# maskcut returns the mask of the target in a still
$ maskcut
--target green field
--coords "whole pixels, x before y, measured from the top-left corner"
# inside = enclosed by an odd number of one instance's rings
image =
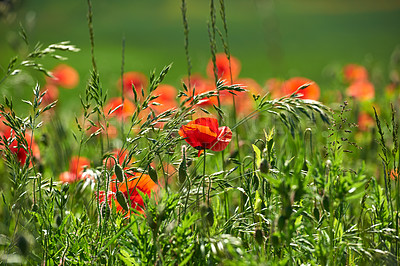
[[[338,71],[344,64],[351,62],[361,63],[372,69],[377,67],[386,69],[392,52],[400,43],[399,27],[400,23],[400,6],[398,1],[386,1],[382,3],[374,1],[295,1],[249,1],[231,0],[227,5],[227,14],[230,50],[242,63],[241,77],[251,77],[263,85],[268,78],[275,77],[287,78],[298,75],[307,77],[316,81],[325,90],[335,89],[328,73],[332,70]],[[166,79],[167,83],[179,86],[181,79],[186,73],[186,61],[183,44],[183,30],[179,0],[121,1],[111,4],[107,0],[93,2],[95,41],[95,54],[99,67],[102,82],[112,93],[121,70],[122,39],[125,38],[125,71],[141,71],[147,74],[155,68],[159,69],[173,62],[173,67]],[[23,3],[19,18],[26,27],[31,47],[38,42],[46,44],[67,40],[81,48],[81,52],[69,56],[68,63],[78,70],[82,79],[80,87],[83,91],[90,69],[90,46],[87,23],[87,6],[85,1],[43,1],[27,1]],[[210,52],[207,29],[209,19],[208,2],[191,0],[187,2],[190,31],[189,49],[194,72],[205,74],[205,67],[210,57]],[[0,33],[3,37],[0,43],[1,54],[0,63],[5,68],[11,55],[4,37],[11,36],[7,28],[13,28],[3,22]],[[26,17],[35,17],[32,27],[27,26]],[[49,60],[44,63],[50,68],[58,62]],[[223,52],[221,44],[218,49]]]

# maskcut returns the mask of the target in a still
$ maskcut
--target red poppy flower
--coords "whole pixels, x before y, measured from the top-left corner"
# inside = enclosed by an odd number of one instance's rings
[[[177,92],[176,88],[170,85],[164,84],[160,84],[157,88],[153,93],[154,96],[158,96],[159,97],[150,102],[150,107],[154,110],[156,114],[159,114],[168,110],[173,109],[177,107],[176,96],[177,96]],[[156,105],[152,105],[151,103],[154,102],[159,103]]]
[[[372,100],[375,96],[375,92],[374,85],[370,82],[367,80],[360,80],[353,83],[347,88],[346,93],[347,95],[355,98],[361,101]]]
[[[369,129],[374,127],[375,125],[375,121],[373,117],[367,113],[365,112],[360,112],[359,116],[358,117],[358,125],[359,130],[364,131],[368,130]]]
[[[225,53],[218,53],[220,54],[216,54],[216,60],[217,74],[218,78],[226,80],[229,84],[231,81],[231,76],[234,82],[239,75],[241,69],[241,65],[239,60],[236,58],[232,56],[230,57],[231,65],[231,69],[232,75],[231,75],[229,66],[229,61]],[[212,60],[213,59],[210,59],[207,66],[207,74],[210,78],[214,79],[214,66]]]
[[[88,158],[76,156],[73,156],[70,160],[69,169],[68,171],[61,173],[59,177],[60,181],[64,182],[65,183],[72,183],[82,179],[83,178],[83,174],[85,169],[90,166],[90,161]]]
[[[144,73],[131,71],[132,72],[127,72],[123,74],[123,79],[122,84],[123,82],[123,88],[124,92],[128,97],[133,98],[134,94],[132,90],[132,84],[135,88],[135,89],[138,93],[138,95],[141,95],[141,90],[146,88],[148,84],[147,77],[143,74]],[[119,79],[118,84],[118,88],[121,88],[121,79]]]
[[[271,98],[275,99],[278,98],[285,96],[282,91],[281,89],[282,87],[283,81],[277,78],[270,78],[265,82],[265,86],[268,91],[270,92],[271,96]]]
[[[23,147],[22,143],[19,143],[12,131],[8,126],[6,126],[2,123],[1,129],[4,131],[0,132],[0,136],[4,136],[7,139],[14,138],[12,142],[9,145],[11,152],[15,154],[21,165],[21,166],[24,165],[30,151],[32,151],[32,154],[34,158],[39,159],[40,157],[40,152],[39,147],[33,139],[32,141],[32,135],[28,132],[25,133],[25,139],[28,145],[27,147]],[[0,144],[0,149],[3,149],[2,145],[3,143]],[[30,165],[32,165],[31,162]]]
[[[105,113],[109,115],[109,112],[114,111],[108,116],[112,117],[116,117],[119,119],[123,120],[133,115],[133,114],[136,109],[134,104],[125,98],[123,103],[122,104],[122,99],[119,97],[114,97],[116,98],[111,98],[105,108]],[[119,107],[118,108],[118,109],[115,108]]]
[[[390,178],[393,180],[394,180],[398,179],[399,175],[398,173],[398,169],[396,168],[394,169],[392,169],[390,174]]]
[[[228,126],[219,127],[218,120],[214,118],[207,117],[205,118],[199,118],[184,125],[180,128],[179,133],[180,136],[184,137],[187,143],[199,151],[198,155],[200,155],[202,151],[206,149],[210,149],[214,151],[221,151],[225,149],[231,140],[232,136],[232,132]]]
[[[65,64],[61,64],[57,66],[51,71],[53,78],[49,78],[47,79],[48,83],[68,89],[72,89],[76,87],[78,85],[79,81],[79,75],[77,71],[73,68],[72,67]]]
[[[309,79],[302,77],[294,77],[282,83],[282,89],[283,95],[289,95],[293,93],[300,87],[306,84],[312,84],[307,87],[297,92],[302,95],[300,98],[304,99],[317,100],[318,100],[320,96],[320,89],[318,85],[316,83]]]
[[[57,86],[53,84],[46,84],[43,88],[42,92],[46,92],[43,98],[42,102],[42,106],[47,106],[47,105],[52,103],[57,100],[58,100],[59,95],[59,91]]]
[[[191,90],[195,89],[195,93],[193,94],[197,95],[215,90],[215,83],[210,80],[206,79],[199,74],[195,74],[190,77],[190,86]],[[218,101],[216,96],[211,96],[213,97],[206,97],[200,100],[200,102],[196,105],[204,107],[208,106],[217,105]],[[188,78],[184,78],[184,82],[189,89],[189,85]],[[187,92],[188,96],[192,96],[192,91]]]
[[[111,208],[114,200],[114,203],[118,212],[125,212],[123,207],[118,201],[116,197],[117,189],[122,192],[126,200],[126,203],[129,204],[129,200],[130,198],[131,208],[138,210],[139,212],[143,212],[144,204],[143,197],[137,192],[140,191],[150,197],[152,191],[156,192],[159,186],[151,179],[149,175],[141,173],[137,173],[129,174],[126,171],[125,173],[128,179],[127,181],[128,187],[125,182],[116,184],[116,176],[114,175],[110,184],[110,190],[107,196],[107,202]],[[100,191],[99,197],[100,203],[104,203],[106,199],[104,191]],[[128,211],[126,215],[129,217],[131,211]]]
[[[343,68],[343,72],[345,80],[350,83],[361,80],[368,80],[368,73],[365,67],[362,66],[357,64],[348,64]]]

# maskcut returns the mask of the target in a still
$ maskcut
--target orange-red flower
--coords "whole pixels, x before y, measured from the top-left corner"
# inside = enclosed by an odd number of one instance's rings
[[[286,81],[282,84],[282,91],[283,95],[289,95],[293,93],[300,87],[306,84],[312,84],[307,87],[298,91],[298,94],[302,94],[301,98],[303,99],[318,100],[320,96],[320,89],[318,85],[313,81],[309,79],[302,77],[293,77]]]
[[[126,171],[125,173],[128,179],[127,182],[128,186],[127,187],[125,181],[120,183],[116,184],[116,176],[114,175],[110,183],[109,192],[107,196],[107,202],[111,208],[114,202],[117,212],[125,212],[123,207],[117,199],[116,194],[118,190],[123,194],[127,204],[131,203],[130,207],[139,211],[139,212],[143,212],[144,206],[144,202],[142,196],[137,192],[140,191],[146,195],[150,197],[152,191],[156,192],[159,186],[151,179],[149,175],[141,173],[137,173],[129,174]],[[99,199],[101,204],[106,201],[106,196],[104,191],[100,191]],[[129,210],[126,215],[129,216],[131,211]]]
[[[265,84],[266,89],[270,92],[271,96],[271,98],[275,99],[278,98],[285,96],[282,91],[281,89],[282,87],[283,81],[277,78],[271,78],[267,80]]]
[[[375,121],[372,116],[365,112],[360,112],[359,116],[358,117],[358,124],[359,128],[361,131],[365,131],[369,129],[374,127],[375,125]]]
[[[60,174],[59,179],[63,182],[72,183],[77,181],[83,179],[83,174],[85,169],[90,166],[90,160],[87,158],[78,156],[74,156],[70,159],[69,170],[64,172]]]
[[[114,97],[116,98],[111,98],[105,108],[105,113],[111,117],[116,117],[119,119],[123,120],[133,115],[133,114],[136,109],[134,104],[125,98],[123,103],[121,97]],[[111,113],[109,112],[114,111]]]
[[[368,80],[368,73],[365,67],[362,66],[357,64],[348,64],[343,68],[343,72],[345,80],[350,83],[361,80]]]
[[[232,136],[232,132],[228,126],[219,127],[217,119],[208,117],[204,118],[199,118],[185,125],[181,126],[179,131],[179,135],[183,137],[187,143],[199,151],[198,155],[200,155],[202,151],[206,149],[210,149],[214,151],[221,151],[225,149],[231,140]]]
[[[353,97],[361,101],[363,101],[372,100],[375,96],[375,89],[373,84],[367,80],[361,80],[353,82],[348,88],[347,87],[346,93],[348,96]]]
[[[59,95],[59,91],[57,86],[53,84],[49,83],[51,84],[46,84],[43,88],[42,92],[46,92],[43,98],[42,102],[42,106],[47,106],[47,105],[52,103],[57,100],[58,100]]]
[[[232,56],[230,56],[231,66],[231,68],[229,68],[229,61],[225,53],[220,53],[216,54],[216,62],[217,74],[218,78],[226,80],[229,84],[231,81],[231,76],[233,81],[237,80],[236,79],[239,75],[241,69],[241,65],[239,60],[236,58]],[[210,59],[207,66],[207,74],[210,78],[214,78],[214,66],[212,60],[213,59]]]
[[[160,84],[157,88],[153,93],[154,96],[158,96],[159,97],[154,100],[150,103],[155,102],[159,104],[160,105],[150,105],[152,110],[154,110],[156,114],[159,114],[168,110],[173,109],[177,107],[176,96],[177,96],[177,92],[176,88],[170,85],[164,84]]]
[[[393,180],[394,180],[398,179],[399,175],[398,173],[398,169],[396,168],[394,169],[392,169],[390,174],[390,178]]]
[[[215,84],[210,80],[204,78],[199,74],[195,74],[190,77],[190,86],[189,85],[188,78],[184,78],[184,82],[188,88],[190,87],[191,91],[187,92],[188,96],[192,97],[192,93],[193,88],[195,91],[194,95],[196,96],[197,95],[215,90]],[[218,101],[216,96],[212,96],[210,97],[206,97],[200,100],[200,102],[196,105],[204,107],[208,106],[217,105]]]
[[[53,84],[67,89],[72,89],[76,87],[78,85],[79,81],[79,75],[77,71],[73,68],[72,67],[65,64],[61,64],[57,66],[51,71],[53,78],[48,78],[47,80],[49,84]]]
[[[134,94],[132,90],[132,84],[138,93],[138,95],[141,95],[141,90],[146,88],[148,84],[147,78],[143,73],[139,72],[131,71],[132,72],[127,72],[123,74],[123,79],[122,83],[124,92],[128,97],[133,98]],[[118,88],[121,88],[121,79],[119,79],[118,84]]]
[[[244,116],[249,114],[250,112],[254,111],[254,101],[252,95],[257,95],[262,93],[262,90],[259,84],[254,80],[250,78],[241,78],[235,82],[240,85],[246,91],[232,91],[232,94],[230,91],[226,90],[220,92],[220,97],[221,105],[233,105],[233,97],[235,100],[236,114],[240,116]]]
[[[4,131],[0,132],[0,136],[3,137],[3,136],[10,141],[12,142],[8,145],[12,153],[14,153],[19,161],[21,165],[21,166],[25,164],[27,158],[30,151],[32,151],[32,154],[34,158],[39,159],[40,157],[40,152],[39,147],[32,138],[32,135],[28,132],[26,132],[24,137],[26,141],[28,146],[27,147],[23,147],[23,143],[18,142],[12,130],[7,125],[6,127],[2,122],[1,124],[5,126],[1,127]],[[0,149],[4,149],[3,144],[1,141],[0,145]]]

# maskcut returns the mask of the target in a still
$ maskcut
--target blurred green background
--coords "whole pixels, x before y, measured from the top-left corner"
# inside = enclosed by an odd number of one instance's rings
[[[225,0],[231,53],[241,61],[242,65],[241,77],[251,77],[263,85],[268,78],[275,77],[286,78],[299,75],[315,80],[321,86],[323,98],[325,90],[334,90],[334,83],[330,82],[332,72],[340,70],[343,65],[352,62],[363,64],[370,68],[377,68],[384,73],[388,66],[391,54],[400,43],[400,0],[306,0],[302,1],[296,0],[275,1],[269,0]],[[184,38],[181,11],[181,0],[121,0],[117,1],[97,0],[92,2],[94,15],[95,47],[95,55],[104,88],[109,89],[111,95],[116,94],[116,82],[120,76],[122,52],[122,39],[125,38],[125,71],[141,71],[147,74],[154,69],[161,70],[163,66],[173,63],[173,67],[166,79],[166,83],[179,86],[181,79],[188,72],[183,43]],[[64,54],[70,59],[66,62],[79,71],[81,79],[79,87],[72,91],[63,90],[60,94],[70,99],[83,91],[91,69],[90,46],[87,22],[87,1],[40,0],[40,1],[22,1],[16,9],[16,14],[2,19],[0,30],[0,63],[2,67],[1,75],[9,60],[16,53],[13,48],[17,35],[19,21],[27,32],[31,49],[37,42],[47,44],[68,40],[82,50],[77,54]],[[209,18],[209,1],[201,0],[187,0],[189,31],[189,47],[194,72],[199,72],[205,75],[205,68],[210,56],[207,26]],[[41,62],[50,69],[59,62],[53,59],[46,59]],[[75,96],[69,103],[79,105]],[[218,27],[223,30],[218,13]],[[224,51],[219,43],[218,51]],[[214,1],[218,8],[220,1]]]

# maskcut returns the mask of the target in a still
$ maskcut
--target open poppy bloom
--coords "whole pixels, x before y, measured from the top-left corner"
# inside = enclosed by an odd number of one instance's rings
[[[83,176],[84,170],[88,167],[90,166],[90,160],[84,157],[74,156],[70,159],[69,170],[64,172],[60,174],[59,179],[64,183],[72,183],[88,177],[86,174],[84,178]]]
[[[142,213],[144,208],[144,202],[142,196],[137,192],[140,191],[146,195],[150,197],[152,191],[156,192],[159,186],[151,179],[149,175],[141,173],[137,173],[129,174],[126,171],[125,173],[128,179],[127,182],[128,186],[127,187],[125,181],[120,183],[116,184],[116,176],[114,175],[110,184],[110,190],[107,196],[107,202],[111,208],[113,204],[114,204],[118,212],[125,212],[125,209],[117,199],[116,195],[118,190],[122,193],[128,205],[130,201],[130,207],[137,210]],[[104,191],[100,191],[99,196],[100,203],[104,203],[106,200],[106,196]],[[126,214],[128,217],[130,214],[130,210]]]
[[[309,79],[302,77],[293,77],[286,81],[282,84],[282,91],[283,95],[281,96],[289,95],[293,93],[299,88],[304,85],[309,84],[311,84],[309,86],[298,91],[298,94],[302,94],[303,95],[299,97],[302,99],[318,100],[320,96],[320,89],[318,85],[316,83]]]
[[[121,88],[121,84],[123,87],[124,92],[128,97],[133,98],[134,94],[132,90],[132,85],[138,93],[138,95],[142,95],[139,93],[142,89],[146,88],[148,83],[146,75],[140,72],[130,71],[132,72],[127,72],[123,74],[122,84],[121,83],[121,78],[118,82],[118,88]]]
[[[277,78],[269,78],[265,83],[265,87],[270,93],[272,98],[275,99],[284,96],[281,90],[283,82],[283,81]]]
[[[28,145],[27,147],[24,147],[22,143],[19,143],[15,136],[15,135],[11,129],[7,126],[6,126],[2,123],[0,123],[4,126],[2,126],[3,130],[4,131],[0,132],[0,136],[4,137],[10,141],[12,142],[8,145],[9,147],[11,152],[15,154],[22,167],[25,163],[27,158],[28,158],[28,154],[31,150],[34,158],[39,159],[40,157],[40,152],[39,147],[32,138],[32,136],[30,133],[26,132],[24,137]],[[4,149],[3,144],[1,141],[0,145],[0,149]]]
[[[190,85],[187,77],[183,79],[183,81],[186,85],[187,87],[195,90],[194,93],[195,96],[201,94],[216,90],[215,89],[215,85],[211,80],[207,79],[206,79],[199,74],[193,74],[190,78]],[[209,97],[205,97],[203,98],[196,104],[197,106],[206,107],[219,104],[218,103],[217,96],[213,96]],[[193,91],[189,91],[187,95],[192,96]]]
[[[232,132],[228,126],[219,127],[218,120],[214,118],[207,117],[205,118],[199,118],[184,125],[180,127],[179,134],[180,136],[184,137],[186,142],[193,147],[199,151],[198,156],[206,149],[210,149],[213,151],[221,151],[225,149],[231,140],[232,136]]]
[[[372,100],[375,96],[375,89],[373,84],[367,80],[360,80],[354,82],[347,88],[346,93],[349,96],[359,100],[362,101]]]
[[[177,107],[176,96],[177,96],[177,92],[176,88],[171,85],[165,84],[160,84],[153,93],[154,95],[159,97],[149,103],[157,102],[160,105],[151,105],[151,109],[155,111],[156,114],[159,114],[168,110],[173,109]]]
[[[115,98],[111,98],[105,108],[105,113],[111,117],[116,117],[119,119],[123,120],[133,115],[133,114],[136,109],[135,105],[130,101],[126,99],[122,102],[122,99],[119,97],[113,97]]]
[[[351,83],[357,81],[364,80],[368,80],[368,72],[365,67],[357,64],[347,64],[343,69],[344,78],[347,82]]]
[[[230,68],[229,65],[229,61],[225,53],[220,53],[216,54],[216,62],[217,74],[218,78],[225,80],[227,80],[230,84],[231,80],[231,76],[234,82],[239,75],[241,69],[241,65],[239,60],[236,58],[232,56],[230,56]],[[210,59],[207,66],[207,74],[210,78],[214,78],[214,65],[211,59]]]
[[[67,89],[72,89],[76,87],[78,85],[79,81],[79,75],[77,71],[73,68],[72,67],[65,64],[61,64],[57,66],[51,71],[53,78],[49,78],[48,81],[49,84],[53,84]]]
[[[373,117],[367,113],[365,112],[360,112],[359,116],[358,117],[358,122],[359,130],[361,131],[365,131],[374,127],[375,125],[375,121]]]

